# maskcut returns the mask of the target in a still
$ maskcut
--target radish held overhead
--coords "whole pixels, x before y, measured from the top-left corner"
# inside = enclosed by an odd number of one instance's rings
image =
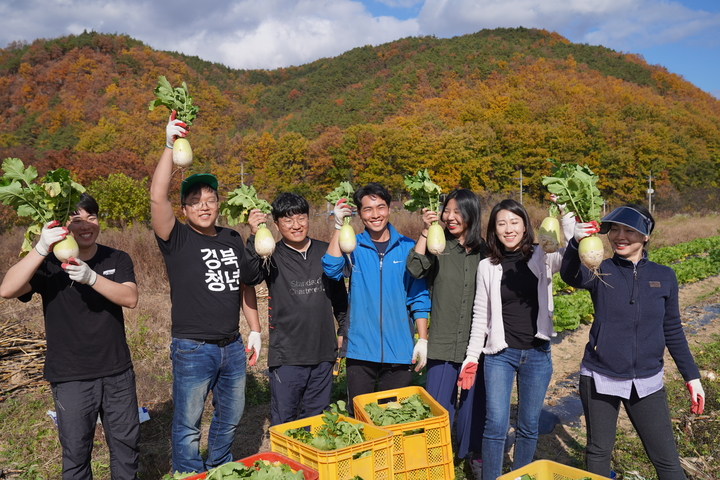
[[[556,196],[555,202],[559,205],[564,204],[566,209],[575,213],[577,222],[586,223],[599,220],[602,207],[604,202],[597,187],[598,176],[593,173],[589,167],[575,164],[565,164],[553,159],[548,159],[553,165],[550,176],[543,177],[542,181],[550,193]],[[604,254],[604,248],[599,238],[592,236],[582,239],[579,245],[581,262],[596,275]]]
[[[356,247],[356,237],[355,232],[350,223],[350,216],[346,216],[343,221],[344,223],[339,232],[339,244],[342,252],[348,254],[353,252]],[[337,187],[324,198],[334,206],[340,199],[345,199],[345,204],[352,208],[356,207],[352,200],[354,192],[352,185],[348,182],[341,182],[339,186]]]
[[[234,226],[240,223],[247,223],[251,210],[258,209],[265,214],[270,214],[272,211],[272,207],[267,201],[258,198],[257,194],[253,186],[247,186],[244,185],[228,193],[227,200],[223,202],[220,207],[221,214],[225,215],[230,226]],[[267,228],[265,223],[258,224],[258,230],[255,235],[254,247],[257,254],[266,262],[273,253],[275,248],[275,241],[271,232]]]
[[[182,87],[175,87],[174,89],[164,75],[158,78],[158,84],[154,90],[156,97],[149,105],[150,112],[159,106],[165,106],[172,111],[176,112],[175,118],[183,122],[188,129],[191,125],[197,116],[200,107],[193,105],[193,100],[189,93],[186,83],[182,81]],[[177,138],[173,144],[173,163],[181,167],[188,167],[192,162],[192,150],[187,139],[181,138]]]
[[[550,216],[545,218],[542,222],[538,232],[538,242],[542,249],[547,253],[554,253],[559,249],[561,241],[561,235],[560,224],[557,218],[552,216]]]
[[[417,171],[416,175],[409,175],[404,178],[404,182],[412,198],[404,203],[404,208],[410,211],[426,208],[440,215],[440,195],[442,191],[441,187],[432,181],[427,169]],[[446,244],[444,231],[436,220],[428,229],[427,240],[427,250],[434,255],[439,255],[444,252]]]
[[[189,141],[184,138],[179,138],[174,141],[172,156],[174,164],[181,167],[185,167],[189,166],[192,162],[193,156]]]

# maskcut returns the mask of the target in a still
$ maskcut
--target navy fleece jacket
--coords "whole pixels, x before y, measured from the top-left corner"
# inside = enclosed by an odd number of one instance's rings
[[[563,259],[560,273],[563,280],[571,286],[589,290],[595,309],[595,315],[582,361],[588,368],[599,373],[618,378],[642,378],[658,373],[663,367],[664,351],[667,347],[685,381],[700,378],[699,372],[691,354],[680,320],[677,278],[671,268],[649,261],[645,252],[637,265],[616,255],[603,261],[600,267],[600,276],[594,276],[579,260],[577,240],[571,239]]]

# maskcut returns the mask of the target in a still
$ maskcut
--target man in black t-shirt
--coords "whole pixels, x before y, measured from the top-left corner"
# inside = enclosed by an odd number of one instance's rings
[[[243,281],[251,286],[266,281],[269,292],[268,299],[269,350],[268,357],[271,398],[271,426],[320,414],[330,405],[332,384],[332,368],[343,340],[348,300],[344,282],[329,279],[323,272],[321,259],[327,249],[328,243],[309,238],[309,205],[303,197],[292,193],[282,193],[272,203],[273,220],[282,238],[276,245],[271,261],[265,265],[254,249],[254,236],[260,223],[267,223],[267,216],[256,209],[251,211],[248,221],[252,234],[248,240],[241,270],[245,276]],[[339,326],[336,331],[335,318]]]
[[[172,471],[181,473],[202,472],[232,460],[231,447],[244,409],[245,397],[246,353],[239,331],[239,318],[241,305],[251,331],[248,340],[248,351],[253,350],[249,365],[254,365],[261,351],[260,327],[254,288],[246,287],[241,283],[240,266],[244,250],[242,239],[237,231],[216,226],[219,210],[217,178],[210,174],[197,174],[187,177],[181,184],[180,193],[185,224],[178,222],[168,196],[173,172],[172,144],[177,136],[186,136],[186,124],[174,119],[174,111],[166,128],[166,146],[155,171],[150,189],[152,224],[160,250],[165,260],[171,292],[171,355],[173,374]],[[207,459],[203,460],[200,453],[201,421],[205,399],[212,390],[214,411],[209,430]]]
[[[102,422],[110,453],[110,467],[114,478],[128,480],[137,479],[138,459],[139,422],[134,373],[124,331],[123,307],[135,308],[138,297],[132,260],[126,253],[96,243],[99,232],[97,203],[90,195],[83,193],[65,228],[54,221],[45,225],[35,248],[19,262],[9,269],[0,287],[0,296],[29,302],[34,292],[42,296],[47,344],[44,376],[50,383],[56,411],[58,431],[62,450],[62,479],[92,478],[91,460],[94,432],[98,415]],[[79,255],[62,264],[50,250],[70,232],[79,245]]]

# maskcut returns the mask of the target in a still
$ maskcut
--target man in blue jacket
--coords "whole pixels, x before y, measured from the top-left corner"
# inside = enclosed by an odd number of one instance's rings
[[[343,255],[339,243],[339,230],[343,224],[343,219],[352,212],[345,199],[340,199],[335,206],[334,212],[336,227],[322,261],[325,274],[332,279],[350,278],[349,299],[350,306],[348,332],[343,347],[346,359],[348,394],[348,408],[351,414],[354,396],[374,392],[376,383],[379,391],[409,386],[412,378],[412,364],[416,364],[415,371],[419,371],[425,366],[427,355],[427,320],[430,309],[430,301],[425,280],[413,278],[406,270],[406,259],[409,251],[414,245],[414,241],[399,234],[389,222],[391,196],[385,188],[377,183],[370,183],[355,192],[353,199],[366,230],[356,236],[357,247],[350,255]],[[419,338],[416,345],[414,341],[416,329]]]

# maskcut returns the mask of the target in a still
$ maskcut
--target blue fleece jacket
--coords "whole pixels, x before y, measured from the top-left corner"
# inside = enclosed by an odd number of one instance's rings
[[[366,230],[356,236],[357,248],[349,256],[333,257],[326,253],[322,259],[323,269],[329,278],[338,280],[344,277],[350,277],[347,344],[346,357],[354,359],[381,363],[410,364],[414,345],[415,319],[428,317],[430,310],[430,301],[425,280],[413,278],[406,270],[406,259],[415,242],[399,233],[389,224],[390,240],[385,253],[380,255]]]
[[[685,381],[700,378],[699,372],[691,354],[681,323],[678,300],[678,286],[675,273],[671,268],[649,261],[645,251],[642,258],[636,265],[616,255],[601,262],[599,276],[594,276],[579,260],[577,240],[571,239],[561,265],[561,278],[572,287],[589,289],[595,309],[595,316],[590,332],[582,363],[593,371],[617,378],[643,378],[658,373],[663,367],[664,351],[667,347]]]

